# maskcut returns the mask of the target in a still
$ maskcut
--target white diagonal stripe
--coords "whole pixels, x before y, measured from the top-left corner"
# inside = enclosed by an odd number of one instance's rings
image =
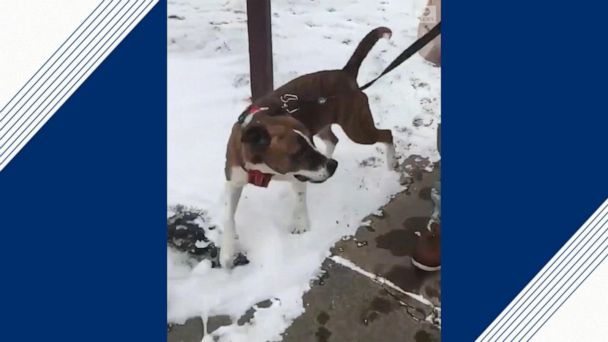
[[[335,255],[330,257],[333,261],[358,273],[368,278],[381,285],[386,286],[419,302],[422,304],[432,307],[435,307],[433,303],[422,295],[406,291],[401,288],[389,280],[376,274],[369,272],[358,266],[351,261],[340,256]]]
[[[605,259],[608,255],[608,200],[606,200],[523,290],[482,334],[476,341],[482,342],[497,341],[527,341],[532,337]]]
[[[159,0],[103,0],[50,59],[5,106],[0,112],[0,171],[4,168],[8,163],[99,65],[154,6]]]

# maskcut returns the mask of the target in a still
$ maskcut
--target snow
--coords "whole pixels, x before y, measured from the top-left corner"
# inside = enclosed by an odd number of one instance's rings
[[[304,312],[301,296],[310,288],[310,281],[319,275],[321,263],[329,254],[329,248],[344,235],[353,235],[367,215],[374,212],[404,187],[399,184],[399,174],[386,169],[383,146],[364,146],[351,143],[338,126],[333,127],[340,140],[333,156],[341,163],[334,176],[323,184],[309,185],[308,196],[311,231],[298,235],[288,234],[287,226],[295,199],[288,185],[273,181],[267,189],[246,186],[236,214],[236,222],[240,245],[251,263],[231,270],[212,269],[209,260],[197,264],[178,252],[168,249],[168,322],[181,323],[191,317],[208,317],[221,314],[231,316],[234,322],[249,308],[261,301],[271,298],[273,306],[258,309],[249,324],[223,327],[212,333],[222,341],[276,341],[293,320]],[[248,103],[249,87],[245,1],[225,0],[169,0],[168,13],[184,19],[169,19],[168,50],[168,205],[180,204],[206,210],[218,229],[207,231],[207,236],[219,246],[220,241],[224,178],[225,149],[231,126]],[[424,5],[424,0],[390,1],[366,1],[338,0],[330,3],[317,1],[278,1],[272,3],[274,70],[276,86],[308,72],[342,67],[362,37],[373,28],[384,25],[394,30],[391,40],[380,40],[363,63],[359,75],[360,85],[372,79],[417,37],[417,17]],[[440,118],[440,71],[416,55],[367,90],[377,127],[391,128],[396,139],[397,153],[402,159],[414,154],[433,162],[439,159],[435,144],[436,128]]]

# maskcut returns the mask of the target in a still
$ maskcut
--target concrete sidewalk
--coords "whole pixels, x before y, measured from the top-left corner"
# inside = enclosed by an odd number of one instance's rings
[[[420,164],[411,160],[405,164],[413,167],[407,172],[412,176],[408,190],[397,195],[375,216],[371,215],[367,224],[359,228],[355,236],[339,241],[332,250],[332,257],[326,259],[323,265],[324,274],[303,297],[306,312],[295,321],[283,334],[285,342],[317,341],[322,342],[378,341],[387,342],[427,342],[440,340],[441,305],[440,274],[421,271],[413,267],[410,258],[420,231],[425,230],[432,210],[431,189],[439,178],[439,166],[431,172],[424,172],[414,166]],[[202,341],[203,324],[200,318],[188,320],[185,325],[171,325],[168,329],[168,342],[179,342]],[[232,324],[228,316],[209,317],[207,331],[211,332],[222,326]],[[238,319],[238,324],[246,324],[253,316],[254,308]],[[266,301],[258,304],[259,308],[268,306],[270,302]]]
[[[346,341],[419,342],[440,340],[440,272],[423,272],[412,266],[410,258],[414,248],[418,232],[426,228],[432,209],[430,194],[431,188],[439,178],[439,170],[435,169],[432,173],[414,171],[413,181],[406,192],[401,193],[382,209],[382,217],[370,216],[370,225],[359,228],[355,236],[337,243],[332,251],[333,256],[324,263],[325,276],[304,296],[305,313],[293,322],[284,334],[284,342],[307,341]]]

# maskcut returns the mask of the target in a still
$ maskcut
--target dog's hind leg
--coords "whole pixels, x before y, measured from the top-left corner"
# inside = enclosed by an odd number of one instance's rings
[[[332,131],[331,129],[331,125],[329,125],[324,128],[317,134],[321,140],[325,143],[326,147],[325,154],[328,158],[332,158],[335,148],[339,140]]]
[[[367,97],[362,91],[359,94],[353,97],[349,115],[344,115],[340,116],[339,123],[345,133],[352,141],[356,143],[369,145],[377,143],[381,143],[385,145],[386,149],[386,164],[389,170],[393,170],[398,166],[396,158],[392,132],[387,129],[377,129],[370,109]]]
[[[222,243],[220,253],[220,263],[222,267],[231,268],[234,260],[236,240],[237,238],[235,226],[235,217],[236,209],[242,193],[243,185],[228,181],[226,184],[224,222],[224,226],[222,238]]]
[[[309,220],[306,200],[307,186],[305,182],[294,180],[291,184],[296,196],[296,199],[291,226],[290,227],[291,233],[295,234],[299,234],[308,231],[310,224]]]

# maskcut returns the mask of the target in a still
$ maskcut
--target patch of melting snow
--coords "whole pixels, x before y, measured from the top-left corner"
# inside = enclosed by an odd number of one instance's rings
[[[366,221],[361,221],[359,225],[361,227],[371,227],[372,225],[372,221],[370,220],[364,220]]]
[[[379,218],[383,218],[385,214],[384,215],[384,210],[381,208],[378,209],[372,213],[372,215],[377,217]]]

